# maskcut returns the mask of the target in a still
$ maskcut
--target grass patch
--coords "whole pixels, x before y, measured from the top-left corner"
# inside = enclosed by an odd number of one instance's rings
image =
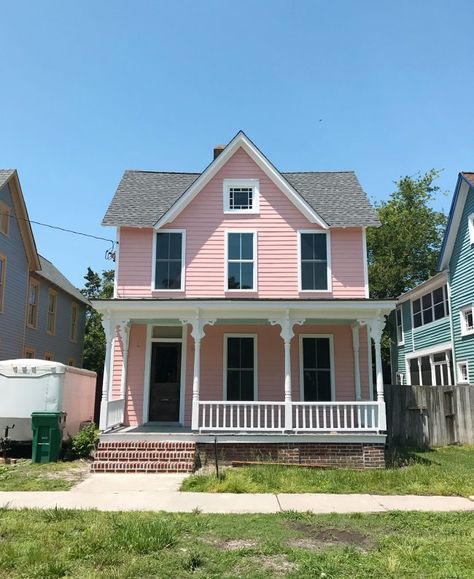
[[[0,513],[0,577],[80,577],[103,578],[154,577],[166,578],[209,577],[236,577],[263,578],[279,576],[290,577],[364,578],[435,577],[457,578],[472,577],[474,572],[471,547],[474,536],[473,515],[469,513],[388,513],[368,515],[316,515],[288,512],[272,515],[218,515],[151,513],[109,513],[90,511],[43,511],[2,509]]]
[[[89,471],[89,466],[86,462],[81,460],[66,462],[59,462],[42,464],[32,463],[31,460],[21,459],[15,464],[6,465],[0,464],[0,491],[55,491],[68,490],[83,479]]]
[[[408,494],[423,495],[452,495],[465,496],[474,495],[474,447],[463,446],[441,448],[429,451],[398,455],[394,459],[392,466],[386,469],[359,471],[344,469],[321,470],[273,465],[232,468],[226,468],[218,479],[214,474],[193,475],[184,480],[181,490],[198,492],[261,493],[366,493],[386,495]]]

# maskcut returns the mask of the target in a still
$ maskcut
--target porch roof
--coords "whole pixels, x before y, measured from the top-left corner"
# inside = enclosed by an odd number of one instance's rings
[[[184,319],[197,316],[210,319],[270,319],[274,317],[280,317],[284,312],[300,318],[323,320],[359,319],[374,318],[389,314],[396,307],[396,300],[344,299],[250,299],[246,298],[238,299],[217,298],[213,299],[167,298],[127,298],[123,299],[95,300],[91,303],[102,314],[112,317],[134,319]]]

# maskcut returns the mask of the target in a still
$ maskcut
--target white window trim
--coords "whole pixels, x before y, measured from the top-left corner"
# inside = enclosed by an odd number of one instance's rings
[[[224,214],[258,214],[260,209],[259,204],[259,179],[223,179],[223,210]],[[253,187],[252,208],[250,209],[230,209],[230,187]]]
[[[448,287],[446,282],[441,286],[436,287],[431,290],[419,295],[416,297],[410,300],[411,308],[411,320],[413,332],[416,332],[435,324],[441,323],[442,322],[449,318],[450,304],[449,300]],[[433,320],[425,324],[423,323],[419,326],[415,328],[414,317],[414,306],[413,308],[414,301],[420,300],[421,311],[422,320],[423,322],[423,311],[422,298],[427,294],[431,294],[432,303],[431,308],[433,316]],[[434,311],[433,292],[441,287],[445,288],[443,293],[444,297],[445,309],[447,304],[448,311],[443,317],[436,320],[434,318]]]
[[[467,329],[464,314],[469,311],[471,311],[474,318],[474,307],[471,303],[471,305],[463,307],[460,311],[461,334],[461,335],[466,336],[474,334],[474,328],[470,329]]]
[[[305,402],[304,393],[304,374],[303,351],[303,338],[329,338],[330,360],[331,368],[330,372],[331,384],[331,401],[336,401],[335,363],[334,362],[334,338],[333,334],[299,334],[299,340],[298,344],[299,350],[299,371],[300,393],[300,401]]]
[[[240,229],[236,230],[224,230],[225,240],[224,246],[225,264],[224,287],[225,293],[254,293],[258,291],[257,284],[258,277],[257,273],[258,261],[257,256],[258,244],[257,239],[258,235],[256,230],[244,230]],[[253,234],[253,259],[252,261],[254,265],[253,270],[253,289],[229,289],[228,286],[229,262],[228,255],[228,238],[230,233],[241,234]],[[248,259],[247,263],[251,263]]]
[[[468,360],[461,360],[457,362],[457,373],[458,383],[463,384],[469,384],[469,365]],[[462,376],[461,366],[462,366],[465,365],[466,369],[467,379],[464,379]]]
[[[228,338],[252,338],[254,342],[254,401],[258,401],[258,364],[257,366],[258,359],[257,344],[258,346],[257,334],[239,333],[224,333],[223,358],[223,400],[227,402],[227,364],[228,342]],[[238,403],[245,403],[245,401],[228,401]]]
[[[411,380],[411,369],[410,364],[411,360],[416,359],[418,364],[418,372],[420,385],[422,381],[421,366],[421,358],[428,357],[430,361],[431,374],[433,385],[435,381],[435,366],[447,363],[448,369],[448,381],[452,383],[447,385],[454,385],[455,379],[451,370],[451,366],[450,362],[453,362],[453,350],[451,342],[441,345],[409,353],[405,356],[406,376],[406,381],[407,385],[412,385]],[[434,355],[445,353],[445,360],[434,362]]]
[[[474,213],[471,213],[468,217],[468,225],[469,237],[470,245],[474,245]]]
[[[152,251],[152,268],[151,291],[154,293],[181,292],[185,291],[185,276],[186,266],[185,262],[186,248],[186,229],[158,229],[153,232]],[[181,284],[180,288],[168,289],[155,288],[156,260],[156,242],[158,233],[178,233],[182,234],[182,247],[181,258],[182,262],[181,275]]]
[[[397,341],[397,345],[400,346],[405,344],[404,319],[403,321],[403,309],[402,305],[401,305],[396,308],[395,312],[396,332]],[[401,331],[402,337],[400,341],[398,341],[398,329],[397,312],[400,311],[401,317]]]
[[[332,275],[331,252],[331,243],[330,232],[326,231],[305,229],[297,231],[297,249],[298,271],[298,291],[301,293],[332,293]],[[327,265],[327,289],[323,290],[307,289],[306,290],[302,289],[302,278],[301,255],[301,234],[319,234],[326,235]]]

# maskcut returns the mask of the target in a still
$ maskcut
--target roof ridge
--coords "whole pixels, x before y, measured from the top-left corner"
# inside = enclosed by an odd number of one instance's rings
[[[162,174],[168,174],[189,175],[199,175],[202,173],[197,172],[175,171],[153,171],[149,170],[133,169],[127,169],[126,168],[125,173],[129,172],[138,173]]]
[[[280,171],[281,174],[290,174],[288,173],[295,174],[322,174],[343,173],[348,173],[355,174],[355,170],[332,170],[330,171]]]

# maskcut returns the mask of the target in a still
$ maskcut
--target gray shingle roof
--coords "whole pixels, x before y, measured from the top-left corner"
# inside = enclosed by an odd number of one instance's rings
[[[125,171],[119,186],[101,224],[112,226],[151,227],[161,218],[173,204],[200,175],[199,173],[171,173],[136,171]],[[337,227],[360,226],[376,226],[380,225],[376,212],[371,205],[354,172],[301,172],[281,173],[311,207],[331,226]]]
[[[16,170],[12,169],[0,169],[0,189],[6,183]]]
[[[52,263],[40,255],[39,255],[41,270],[36,272],[36,274],[52,283],[82,303],[89,305],[88,301],[81,293],[78,289],[74,287],[71,283]]]

